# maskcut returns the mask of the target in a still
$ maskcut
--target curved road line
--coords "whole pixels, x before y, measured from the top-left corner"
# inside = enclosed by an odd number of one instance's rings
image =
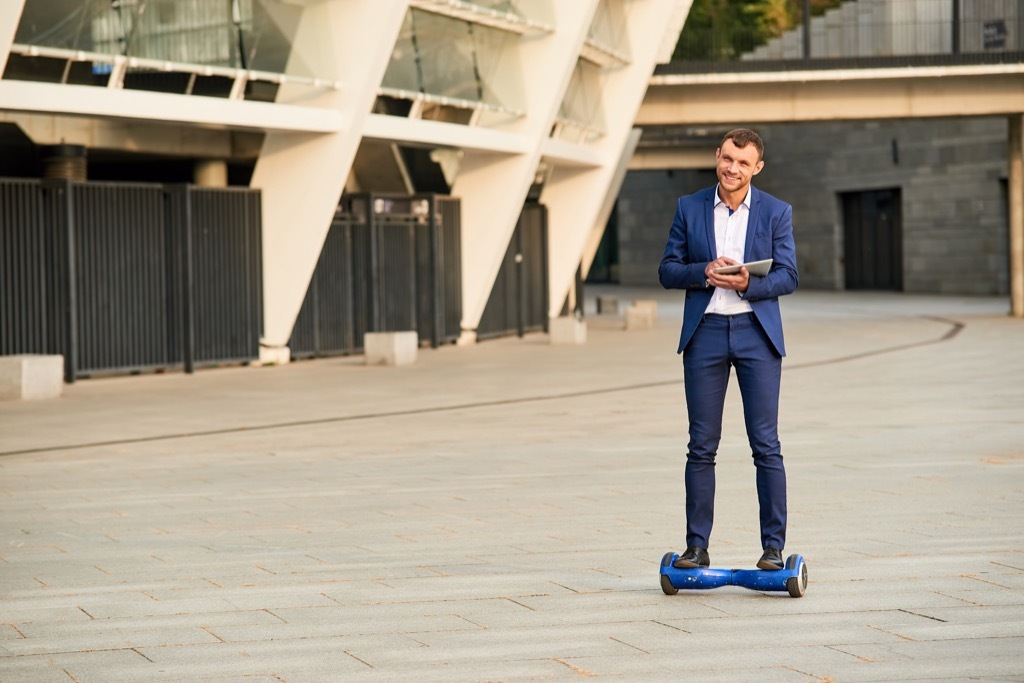
[[[680,384],[683,380],[677,379],[540,396],[533,396],[441,406],[369,413],[247,426],[140,437],[58,446],[51,446],[12,451],[0,452],[0,456],[24,455],[62,450],[76,450],[88,448],[152,442],[197,437],[242,433],[364,420],[425,414],[573,398],[659,387]],[[949,329],[942,336],[929,340],[904,344],[836,358],[786,366],[786,371],[843,363],[948,341],[952,339],[965,327],[963,323],[933,316],[919,316],[949,325]]]

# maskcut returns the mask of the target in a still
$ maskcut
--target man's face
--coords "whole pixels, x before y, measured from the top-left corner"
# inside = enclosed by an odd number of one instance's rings
[[[757,148],[754,144],[748,144],[742,148],[736,146],[731,138],[715,151],[717,163],[716,171],[719,182],[724,190],[731,193],[744,191],[750,183],[753,176],[760,172],[763,166],[763,161],[759,160]]]

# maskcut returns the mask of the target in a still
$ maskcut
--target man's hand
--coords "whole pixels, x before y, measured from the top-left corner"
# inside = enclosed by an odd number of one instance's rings
[[[749,284],[749,273],[745,267],[741,267],[738,273],[730,274],[721,274],[713,272],[718,268],[731,265],[739,265],[737,262],[727,257],[721,257],[709,263],[705,270],[705,276],[711,286],[726,289],[734,290],[740,292],[745,292]]]

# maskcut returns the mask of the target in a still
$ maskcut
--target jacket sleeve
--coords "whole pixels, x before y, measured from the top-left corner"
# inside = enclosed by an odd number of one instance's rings
[[[783,210],[772,218],[772,256],[773,262],[770,272],[764,277],[751,277],[746,291],[740,296],[749,301],[774,298],[794,292],[798,285],[798,274],[792,220],[792,207],[783,203]]]
[[[706,289],[705,269],[709,261],[705,260],[697,263],[691,263],[690,231],[693,226],[689,225],[684,207],[685,196],[678,200],[667,243],[659,268],[659,283],[666,289]]]

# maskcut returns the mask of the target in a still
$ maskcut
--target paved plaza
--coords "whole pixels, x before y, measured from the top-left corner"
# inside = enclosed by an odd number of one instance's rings
[[[679,293],[591,286],[586,345],[556,346],[544,334],[420,352],[412,367],[366,367],[360,357],[329,358],[281,366],[89,379],[67,387],[59,400],[0,403],[0,682],[110,683],[118,681],[572,681],[590,678],[627,681],[1024,681],[1024,322],[1007,316],[1007,300],[801,291],[782,302],[789,352],[783,376],[781,437],[789,475],[790,524],[787,550],[805,556],[811,581],[803,599],[730,587],[665,596],[657,581],[661,556],[684,545],[683,472],[686,444],[681,362],[674,353],[682,307]],[[718,466],[718,505],[710,552],[713,567],[752,568],[760,553],[754,478],[734,379]],[[620,315],[593,315],[594,296],[657,299],[658,319],[653,330],[623,330]]]

